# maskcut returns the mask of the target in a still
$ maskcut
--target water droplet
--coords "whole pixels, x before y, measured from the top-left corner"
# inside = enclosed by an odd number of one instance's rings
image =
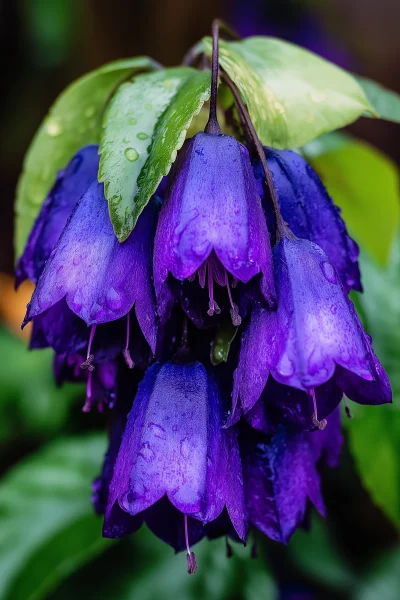
[[[149,442],[143,442],[141,446],[140,450],[138,454],[147,462],[149,462],[153,461],[155,457],[155,453],[154,452],[150,447],[150,446]]]
[[[136,118],[133,117],[129,119],[129,124],[134,125],[138,122],[137,121]]]
[[[319,103],[325,100],[327,96],[326,92],[321,90],[313,90],[310,92],[310,96],[313,101],[317,103]]]
[[[335,284],[337,280],[336,279],[336,275],[334,267],[329,262],[325,261],[320,264],[320,266],[322,271],[326,279],[331,283]]]
[[[139,157],[139,153],[133,148],[126,148],[124,152],[124,154],[127,160],[128,160],[131,162],[135,162]]]
[[[89,106],[84,112],[85,117],[90,118],[95,114],[96,108],[93,106]]]
[[[174,85],[172,80],[165,80],[164,82],[164,86],[167,88],[172,88],[173,86]]]
[[[186,459],[189,458],[190,452],[190,446],[188,438],[184,438],[180,443],[180,453],[182,457]]]
[[[107,292],[106,297],[106,301],[108,306],[111,310],[115,311],[120,309],[122,305],[122,299],[120,294],[115,288],[111,287]]]
[[[46,124],[46,130],[48,134],[52,137],[55,137],[61,135],[63,131],[60,123],[57,119],[49,118]]]
[[[280,374],[284,377],[289,377],[293,375],[295,370],[295,368],[294,363],[290,360],[286,354],[284,354],[277,367]]]
[[[148,139],[149,136],[145,133],[142,132],[137,134],[137,138],[141,140],[145,140]]]
[[[152,110],[153,107],[151,103],[147,103],[145,106],[145,109],[149,111]]]
[[[336,314],[337,310],[337,306],[333,304],[332,304],[330,308],[330,310],[332,314]]]
[[[151,429],[151,430],[154,435],[154,437],[156,437],[160,439],[166,439],[166,430],[160,425],[158,425],[152,422],[148,423],[148,428]]]

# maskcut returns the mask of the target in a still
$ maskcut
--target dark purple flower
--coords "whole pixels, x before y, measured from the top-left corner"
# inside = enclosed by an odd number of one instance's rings
[[[239,324],[238,310],[232,299],[230,286],[238,281],[246,283],[256,275],[261,274],[261,289],[268,303],[274,305],[275,297],[269,236],[247,149],[232,137],[223,135],[211,135],[200,132],[186,142],[176,161],[160,216],[155,239],[154,260],[154,280],[159,310],[161,317],[168,316],[173,297],[167,281],[169,272],[177,280],[191,280],[198,274],[201,287],[207,286],[209,298],[209,314],[219,313],[220,309],[214,298],[214,283],[226,287],[230,299],[232,319]],[[230,284],[229,275],[233,278]]]
[[[17,264],[16,271],[16,286],[26,279],[36,283],[68,219],[80,198],[97,178],[99,164],[98,145],[91,145],[83,148],[76,153],[66,168],[58,173],[56,180],[45,201],[29,235],[24,251]]]
[[[152,231],[154,230],[157,206],[152,202],[146,207],[130,237],[124,243],[119,243],[115,235],[110,221],[102,184],[94,182],[78,203],[52,252],[38,281],[26,314],[25,323],[41,314],[65,298],[69,308],[89,326],[97,325],[118,319],[128,314],[134,304],[137,318],[144,335],[150,346],[154,351],[156,334],[156,317],[153,299],[151,269]]]
[[[334,203],[320,179],[309,163],[297,153],[287,150],[281,151],[265,147],[264,151],[272,175],[282,216],[296,237],[314,242],[324,250],[337,272],[343,284],[347,291],[352,288],[358,291],[362,290],[358,263],[359,249],[354,240],[349,236],[344,222],[340,214],[340,210]],[[255,174],[265,201],[270,197],[264,182],[264,175],[260,162],[256,161],[254,165]]]
[[[246,505],[249,522],[263,533],[272,539],[286,544],[296,528],[302,524],[306,515],[307,505],[310,500],[321,514],[326,514],[320,487],[320,478],[316,468],[316,461],[312,447],[304,434],[293,434],[282,427],[272,439],[248,430],[241,439],[241,448]]]
[[[319,426],[318,414],[328,414],[336,407],[332,399],[338,396],[323,393],[322,386],[333,379],[338,387],[353,401],[369,404],[379,404],[391,401],[390,385],[386,374],[373,352],[370,340],[365,333],[353,307],[332,265],[323,250],[313,243],[305,240],[283,238],[274,249],[275,273],[278,297],[278,309],[274,312],[261,309],[254,310],[249,326],[244,336],[234,384],[233,407],[230,423],[237,421],[241,411],[248,412],[261,395],[269,377],[280,383],[303,391],[311,396],[314,408],[313,423]],[[294,405],[292,410],[304,410]]]
[[[156,363],[149,369],[139,387],[121,444],[112,479],[106,518],[106,524],[116,503],[126,512],[134,516],[144,512],[164,497],[182,514],[182,521],[188,517],[194,518],[205,524],[215,520],[226,506],[231,521],[240,538],[245,539],[246,527],[240,459],[235,430],[222,430],[224,415],[221,396],[216,383],[201,363],[183,364],[168,362],[164,364]]]

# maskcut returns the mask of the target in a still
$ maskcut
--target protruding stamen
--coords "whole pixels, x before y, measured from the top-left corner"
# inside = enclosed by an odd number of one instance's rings
[[[213,313],[220,314],[221,310],[214,298],[213,289],[213,276],[212,269],[209,264],[208,267],[208,279],[209,303],[209,309],[206,313],[210,316],[211,316],[215,314]]]
[[[231,291],[228,279],[227,280],[227,284],[226,282],[228,293],[229,299],[231,307],[231,308],[230,312],[233,325],[239,327],[242,321],[242,320],[239,314],[239,309],[237,305],[233,302]]]
[[[125,348],[123,351],[123,355],[126,363],[129,368],[132,369],[134,368],[135,364],[131,357],[129,349],[130,333],[130,312],[128,312],[127,317],[126,343]]]
[[[91,369],[89,368],[87,383],[86,394],[86,398],[85,403],[82,409],[83,412],[90,412],[92,407],[91,396],[92,398],[92,382],[93,372],[94,368]]]
[[[187,553],[187,569],[189,574],[194,574],[197,570],[197,565],[196,558],[194,553],[190,551],[189,541],[187,516],[185,513],[184,516],[185,540],[186,543]]]
[[[325,428],[327,424],[327,420],[325,419],[324,419],[320,421],[318,420],[317,409],[316,399],[314,387],[310,389],[310,394],[312,398],[313,402],[314,412],[312,417],[312,421],[315,427],[316,427],[320,430],[326,429]]]
[[[343,399],[345,406],[345,410],[346,416],[350,419],[354,418],[353,417],[353,416],[347,401],[347,399],[344,395]]]
[[[91,348],[96,328],[96,325],[92,325],[90,332],[87,351],[87,357],[85,361],[80,365],[81,369],[88,369],[90,372],[95,370],[95,368],[93,364],[94,359],[94,355],[92,354],[91,353]]]

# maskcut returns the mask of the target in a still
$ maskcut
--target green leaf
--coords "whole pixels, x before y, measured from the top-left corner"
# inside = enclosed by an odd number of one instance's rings
[[[92,478],[98,473],[105,448],[104,436],[92,435],[85,438],[72,438],[58,441],[48,446],[16,466],[6,475],[0,485],[0,599],[5,600],[37,600],[47,597],[47,593],[56,586],[59,581],[95,554],[111,545],[101,537],[101,521],[93,514],[90,499],[90,486]]]
[[[48,435],[60,429],[66,421],[72,402],[84,394],[82,386],[74,384],[66,384],[61,388],[57,388],[54,382],[53,369],[53,351],[49,349],[38,351],[28,352],[24,342],[16,338],[0,327],[0,354],[2,358],[2,371],[0,391],[0,441],[23,436],[27,434]]]
[[[359,76],[355,76],[358,82],[363,89],[370,103],[379,117],[386,120],[400,123],[400,95],[393,91],[388,89],[373,81],[364,77]]]
[[[38,130],[25,157],[23,171],[18,184],[16,203],[16,255],[20,255],[32,225],[49,190],[55,179],[57,171],[65,166],[76,151],[83,146],[92,143],[100,143],[101,121],[105,104],[108,99],[120,82],[136,71],[156,68],[156,63],[146,56],[112,62],[85,75],[66,88],[57,99]]]
[[[369,567],[366,575],[363,579],[353,597],[353,600],[398,600],[400,581],[399,575],[400,569],[400,548],[397,548],[382,556]]]
[[[400,452],[400,310],[399,306],[400,288],[400,238],[399,235],[394,246],[388,268],[384,271],[363,253],[360,260],[364,290],[364,294],[357,296],[357,303],[360,307],[366,329],[372,336],[376,353],[388,373],[393,389],[393,405],[389,405],[374,407],[352,404],[353,419],[346,422],[350,446],[359,472],[363,482],[375,502],[391,519],[400,529],[400,464],[398,459]]]
[[[306,155],[315,169],[319,174],[335,202],[343,210],[343,218],[356,239],[381,265],[385,265],[388,259],[399,222],[399,180],[397,167],[387,156],[369,144],[354,139],[318,155],[307,154],[307,145],[304,149]]]
[[[357,578],[346,560],[342,555],[340,550],[335,544],[328,529],[328,522],[313,513],[312,526],[310,531],[297,530],[289,543],[289,552],[295,561],[298,567],[317,582],[326,585],[331,586],[335,589],[349,590],[356,584]]]
[[[125,240],[133,229],[140,214],[157,188],[163,176],[167,175],[179,149],[183,144],[185,136],[194,115],[198,114],[205,101],[210,97],[210,73],[183,67],[177,67],[137,77],[134,82],[121,85],[110,104],[104,119],[104,132],[100,149],[101,155],[99,178],[105,185],[105,194],[109,202],[111,220],[116,234],[120,241]]]
[[[374,112],[361,87],[351,75],[333,64],[298,46],[273,37],[250,37],[239,42],[220,41],[220,63],[238,87],[246,103],[255,127],[263,144],[281,148],[290,148],[303,145],[323,133],[340,128],[352,122],[367,111]],[[203,42],[205,50],[210,56],[212,46],[210,38],[205,38]]]
[[[271,577],[265,555],[262,551],[257,560],[251,560],[249,545],[245,549],[241,544],[232,543],[233,557],[229,559],[226,556],[225,539],[220,539],[212,541],[204,540],[194,546],[198,567],[195,576],[188,576],[185,553],[176,554],[164,543],[159,540],[144,526],[138,532],[120,544],[116,545],[105,555],[98,558],[69,580],[65,581],[51,600],[62,600],[76,596],[79,592],[85,597],[86,588],[90,596],[99,600],[106,600],[113,598],[120,600],[157,600],[163,598],[179,598],[179,600],[197,600],[201,598],[216,600],[235,598],[246,600],[273,600],[276,596],[276,589]]]

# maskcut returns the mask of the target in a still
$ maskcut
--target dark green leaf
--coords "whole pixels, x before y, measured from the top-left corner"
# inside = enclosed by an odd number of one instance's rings
[[[220,41],[220,64],[238,86],[246,103],[260,139],[264,144],[282,148],[299,147],[325,132],[331,131],[349,124],[367,111],[373,111],[361,87],[351,75],[333,64],[300,47],[276,38],[266,37],[251,37],[239,42]],[[207,37],[203,42],[206,53],[211,54],[211,40]]]
[[[353,403],[351,408],[354,418],[346,422],[351,450],[363,482],[378,506],[400,527],[400,465],[399,461],[400,447],[400,312],[399,304],[400,290],[400,240],[398,237],[393,249],[388,268],[384,271],[363,253],[361,257],[361,266],[364,289],[364,294],[357,296],[357,303],[360,307],[366,329],[373,336],[374,348],[389,376],[393,390],[393,404],[379,407],[360,406]]]
[[[110,545],[101,535],[101,521],[93,515],[90,500],[90,482],[99,470],[105,448],[104,436],[92,435],[85,438],[66,439],[55,442],[13,468],[0,483],[0,598],[6,600],[40,600],[63,578],[94,555]]]
[[[299,567],[316,581],[326,585],[331,586],[336,589],[351,589],[355,584],[357,579],[341,552],[332,539],[327,526],[327,522],[315,514],[313,516],[311,531],[307,532],[298,529],[289,543],[289,551]]]
[[[363,89],[370,103],[379,117],[383,119],[395,122],[400,124],[400,95],[393,91],[388,89],[373,81],[361,76],[355,76],[358,82]]]
[[[172,550],[142,526],[142,529],[121,544],[116,545],[107,554],[97,559],[82,572],[64,583],[58,591],[52,596],[53,600],[62,600],[73,597],[78,591],[84,595],[86,591],[97,600],[106,600],[113,598],[120,600],[156,600],[175,597],[181,600],[217,600],[235,598],[246,600],[273,600],[276,596],[276,590],[268,569],[266,558],[261,551],[257,560],[251,560],[249,546],[245,547],[232,542],[233,558],[226,558],[225,540],[221,539],[213,541],[204,540],[192,548],[197,558],[198,570],[194,576],[188,576],[185,553],[174,554]]]
[[[319,174],[335,202],[343,210],[343,218],[357,241],[382,265],[386,264],[397,229],[399,221],[399,180],[397,167],[387,156],[369,144],[350,138],[347,144],[342,136],[340,144],[319,155],[307,153],[307,145],[304,150],[312,165]]]
[[[138,57],[118,61],[105,65],[97,70],[87,74],[70,85],[57,99],[36,134],[25,157],[23,171],[18,184],[16,203],[16,255],[22,252],[28,233],[55,178],[57,171],[65,166],[73,155],[80,147],[92,143],[100,143],[101,121],[105,103],[117,85],[131,73],[140,70],[155,68],[156,64],[148,57]]]
[[[100,150],[101,156],[99,180],[105,182],[105,193],[109,203],[111,220],[118,238],[121,242],[126,239],[134,227],[138,217],[157,188],[163,176],[167,174],[176,157],[177,151],[183,144],[185,136],[194,115],[198,113],[210,94],[210,73],[183,67],[179,67],[137,77],[134,82],[123,84],[115,95],[107,111],[104,121],[104,132]]]
[[[398,600],[400,587],[400,548],[396,549],[380,558],[374,564],[370,565],[366,576],[361,583],[353,597],[353,600]]]

